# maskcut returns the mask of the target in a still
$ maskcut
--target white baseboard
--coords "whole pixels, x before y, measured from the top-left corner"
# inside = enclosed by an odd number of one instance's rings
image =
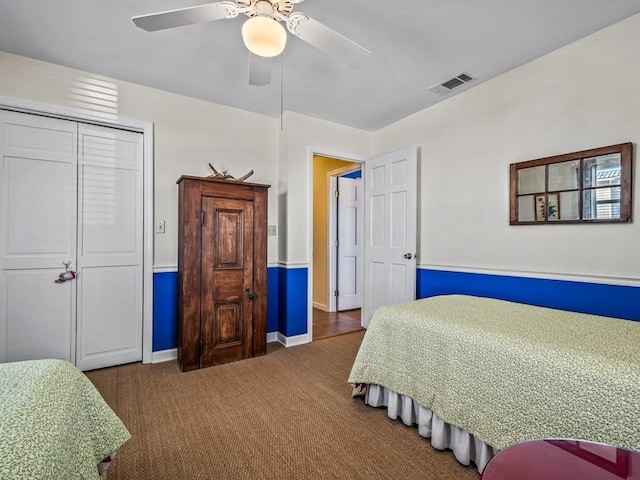
[[[277,332],[277,339],[280,343],[286,347],[290,347],[308,343],[309,343],[313,340],[309,334],[304,334],[296,336],[291,337],[287,337],[279,332]]]
[[[152,353],[152,363],[159,363],[178,359],[177,358],[177,349],[175,348],[161,351],[157,351]]]
[[[267,343],[273,343],[278,341],[278,332],[271,332],[267,333]]]
[[[313,304],[313,308],[326,312],[329,312],[330,310],[327,305],[319,303],[314,301]]]
[[[286,347],[291,347],[311,342],[310,336],[307,334],[291,337],[287,337],[278,332],[267,333],[267,343],[279,342]],[[177,348],[153,352],[152,357],[152,363],[158,363],[175,360],[177,359]]]

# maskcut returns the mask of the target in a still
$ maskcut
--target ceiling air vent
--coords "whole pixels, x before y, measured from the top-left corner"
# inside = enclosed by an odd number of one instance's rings
[[[453,90],[459,87],[476,79],[477,78],[465,72],[464,72],[456,76],[441,83],[434,85],[428,89],[441,95],[445,95],[449,93]]]

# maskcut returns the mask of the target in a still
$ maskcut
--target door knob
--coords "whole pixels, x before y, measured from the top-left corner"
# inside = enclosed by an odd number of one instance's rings
[[[406,253],[405,255],[404,253],[404,258],[409,260],[413,258],[413,257],[411,253]]]
[[[256,297],[256,296],[255,292],[253,292],[248,288],[245,289],[245,290],[250,300],[254,300]]]

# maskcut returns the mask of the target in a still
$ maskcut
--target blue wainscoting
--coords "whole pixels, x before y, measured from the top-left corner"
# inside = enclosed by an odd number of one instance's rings
[[[288,337],[307,333],[307,268],[288,269],[272,267],[267,270],[268,294],[267,327],[267,333],[279,332]],[[177,272],[154,273],[153,316],[153,352],[177,348]]]
[[[558,309],[640,321],[640,287],[623,286],[570,281],[460,272],[426,269],[417,269],[417,298],[424,298],[437,295],[450,294],[463,294],[493,298]]]
[[[449,271],[428,269],[417,269],[417,298],[448,294],[463,294],[494,298],[559,309],[640,321],[640,287],[622,286],[581,282]],[[287,337],[307,334],[307,309],[308,269],[270,267],[268,271],[268,298],[267,329],[269,333],[278,332]],[[154,315],[153,352],[177,348],[177,272],[154,273],[154,289],[153,310]]]
[[[287,337],[291,337],[307,333],[307,300],[308,268],[280,268],[278,278],[278,326],[277,331]]]
[[[267,271],[267,288],[268,292],[267,303],[267,332],[270,333],[277,332],[278,330],[279,297],[278,293],[279,287],[279,267],[270,267]]]
[[[154,352],[159,351],[177,348],[177,272],[164,272],[162,273],[154,273],[153,298],[153,345],[152,349]]]

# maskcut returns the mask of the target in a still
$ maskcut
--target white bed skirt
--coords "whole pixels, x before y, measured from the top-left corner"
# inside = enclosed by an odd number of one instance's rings
[[[370,384],[367,389],[365,397],[365,403],[374,407],[386,406],[389,418],[396,420],[399,416],[405,424],[409,426],[417,425],[419,435],[430,439],[432,446],[439,450],[450,449],[461,464],[469,466],[471,461],[476,465],[478,472],[482,472],[488,462],[499,450],[492,447],[465,431],[442,420],[431,410],[421,405],[416,401],[409,397],[395,392],[379,385]]]

